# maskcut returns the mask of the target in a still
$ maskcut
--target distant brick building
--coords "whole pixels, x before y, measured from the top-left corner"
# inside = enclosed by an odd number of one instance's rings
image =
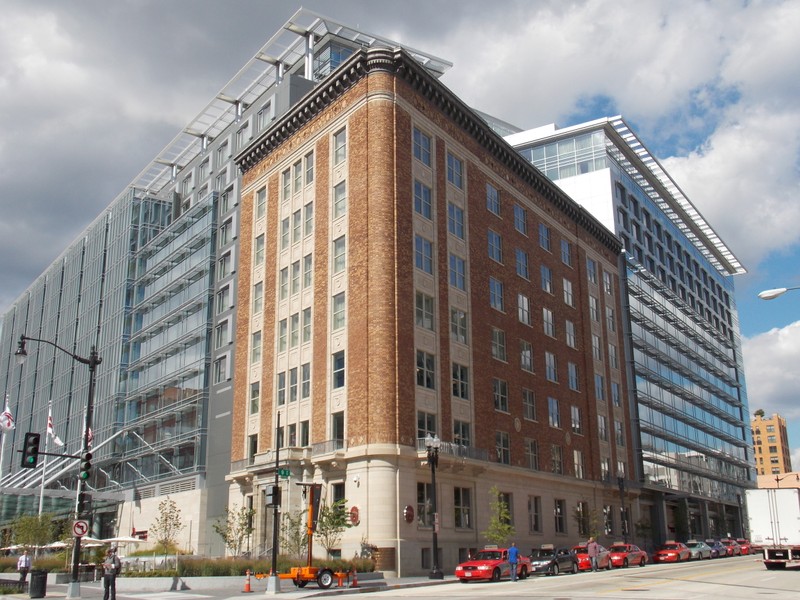
[[[770,417],[765,417],[759,413],[755,415],[751,422],[755,462],[758,475],[778,475],[792,472],[789,442],[785,418],[778,414],[774,414]]]

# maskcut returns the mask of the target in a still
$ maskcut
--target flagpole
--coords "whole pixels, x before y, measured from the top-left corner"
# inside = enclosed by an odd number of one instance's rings
[[[51,411],[49,406],[48,415],[48,425],[45,437],[45,445],[41,484],[40,489],[39,500],[38,515],[41,517],[43,510],[43,504],[45,485],[48,457],[50,437],[50,433],[49,428],[51,416]]]
[[[0,481],[2,481],[3,473],[3,469],[5,453],[5,449],[6,433],[5,429],[0,430],[0,435],[2,435],[2,439],[0,441]]]

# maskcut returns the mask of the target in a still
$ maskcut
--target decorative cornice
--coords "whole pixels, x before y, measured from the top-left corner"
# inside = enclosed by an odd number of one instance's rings
[[[364,77],[373,72],[385,72],[392,73],[433,104],[464,132],[472,138],[517,177],[541,195],[563,214],[578,224],[615,254],[622,252],[621,241],[587,211],[574,201],[489,127],[489,125],[407,53],[403,49],[372,48],[355,52],[327,80],[317,87],[291,111],[265,132],[235,158],[242,172],[249,171]]]

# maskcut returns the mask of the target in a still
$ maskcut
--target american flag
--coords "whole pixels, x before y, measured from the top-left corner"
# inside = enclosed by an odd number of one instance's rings
[[[51,411],[50,409],[48,415],[47,430],[47,434],[52,437],[54,443],[58,446],[64,446],[64,442],[55,434],[52,415]]]
[[[8,397],[6,394],[6,399],[5,408],[2,414],[0,414],[0,427],[3,431],[7,431],[15,429],[15,422],[13,416],[10,411],[8,404]]]

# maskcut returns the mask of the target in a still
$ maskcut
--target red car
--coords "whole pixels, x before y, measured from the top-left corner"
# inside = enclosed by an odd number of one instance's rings
[[[740,546],[742,555],[749,555],[751,552],[751,543],[749,540],[742,538],[737,538],[736,541]]]
[[[642,550],[636,545],[623,543],[614,543],[609,549],[611,563],[615,567],[627,567],[633,565],[644,567],[648,560],[648,556],[646,552]]]
[[[728,538],[720,539],[720,543],[726,548],[727,552],[727,556],[739,556],[742,554],[740,545],[735,540]]]
[[[508,549],[504,548],[488,547],[477,552],[475,556],[457,566],[455,570],[455,576],[463,583],[473,580],[479,580],[498,581],[504,577],[510,578],[511,573],[508,558]],[[517,577],[524,580],[531,571],[531,560],[520,553],[518,558],[517,569]]]
[[[685,544],[673,541],[669,541],[662,545],[660,549],[655,552],[653,556],[653,562],[657,563],[668,562],[681,562],[690,560],[691,556],[691,551]]]
[[[580,544],[573,547],[572,550],[578,559],[578,567],[580,571],[584,571],[591,570],[591,563],[586,544]],[[602,546],[598,544],[598,554],[597,559],[598,569],[611,569],[612,565],[609,551]]]

